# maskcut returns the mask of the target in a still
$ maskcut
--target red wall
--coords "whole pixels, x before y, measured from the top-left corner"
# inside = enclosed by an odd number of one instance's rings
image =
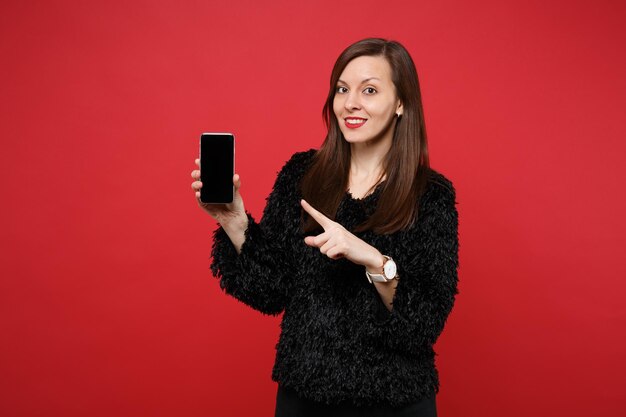
[[[624,278],[625,220],[624,176],[626,92],[626,6],[616,1],[359,1],[302,2],[214,1],[70,2],[3,1],[0,7],[1,244],[0,259],[0,413],[4,416],[208,416],[273,416],[276,386],[270,379],[280,319],[263,316],[223,294],[208,267],[214,221],[197,207],[190,186],[200,131],[234,131],[238,141],[236,165],[246,206],[259,219],[277,171],[293,152],[320,146],[324,133],[320,114],[333,61],[344,47],[362,37],[379,36],[400,40],[413,54],[421,78],[433,166],[455,182],[460,218],[460,295],[436,350],[442,384],[437,403],[441,416],[616,415],[626,407]]]

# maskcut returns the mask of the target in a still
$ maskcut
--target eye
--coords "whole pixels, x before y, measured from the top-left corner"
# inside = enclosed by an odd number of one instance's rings
[[[347,92],[347,88],[343,86],[340,86],[336,88],[336,93],[340,93],[341,94]]]
[[[371,95],[371,94],[375,94],[377,91],[373,87],[369,87],[364,90],[365,93]]]

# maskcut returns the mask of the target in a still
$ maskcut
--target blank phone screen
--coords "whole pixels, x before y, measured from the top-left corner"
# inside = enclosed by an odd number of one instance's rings
[[[231,203],[233,199],[234,188],[232,180],[234,173],[234,135],[227,133],[206,133],[201,135],[200,142],[200,167],[202,187],[200,191],[201,195],[200,198],[203,203]]]

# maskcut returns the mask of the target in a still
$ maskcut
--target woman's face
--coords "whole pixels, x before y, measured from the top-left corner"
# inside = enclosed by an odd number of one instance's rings
[[[392,79],[391,67],[385,58],[380,56],[361,56],[350,61],[340,76],[336,86],[333,104],[333,109],[344,137],[349,143],[362,143],[387,139],[391,140],[395,123],[396,113],[402,113],[402,106],[396,92]]]

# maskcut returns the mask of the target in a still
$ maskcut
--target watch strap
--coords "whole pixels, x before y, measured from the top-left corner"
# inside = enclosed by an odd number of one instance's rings
[[[377,282],[387,282],[390,280],[387,280],[385,276],[382,274],[370,274],[370,273],[366,271],[366,275],[368,280],[370,283]]]

